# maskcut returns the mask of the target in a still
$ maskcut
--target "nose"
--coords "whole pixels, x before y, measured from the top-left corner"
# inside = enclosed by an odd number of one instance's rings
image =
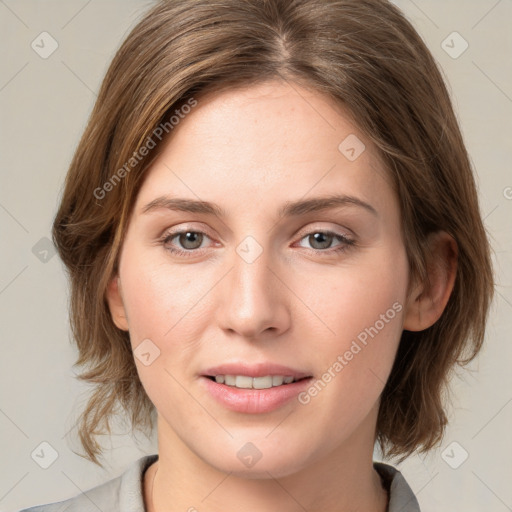
[[[244,338],[252,340],[257,340],[270,337],[274,338],[287,330],[290,325],[290,292],[284,283],[286,277],[280,272],[280,268],[272,258],[269,250],[264,250],[252,261],[254,254],[249,254],[256,249],[253,245],[248,252],[234,251],[232,260],[231,270],[223,280],[221,298],[216,316],[221,328],[231,334],[235,333]]]

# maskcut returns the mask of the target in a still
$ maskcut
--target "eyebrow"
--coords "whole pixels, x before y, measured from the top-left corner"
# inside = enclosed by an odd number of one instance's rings
[[[330,195],[305,200],[289,201],[285,203],[278,212],[279,218],[305,215],[309,213],[322,211],[338,207],[351,206],[362,208],[366,210],[378,218],[380,216],[374,207],[362,200],[354,196],[344,195]],[[205,201],[180,198],[174,198],[167,196],[160,196],[144,206],[142,210],[142,215],[160,209],[166,209],[174,211],[178,211],[211,215],[223,218],[227,218],[227,212],[217,204]]]

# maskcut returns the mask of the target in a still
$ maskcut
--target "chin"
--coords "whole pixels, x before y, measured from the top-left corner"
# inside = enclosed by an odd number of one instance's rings
[[[291,448],[293,447],[284,448],[281,444],[281,450],[275,449],[270,446],[263,448],[257,452],[255,447],[248,443],[241,449],[237,448],[235,457],[226,458],[226,453],[229,449],[216,454],[215,460],[204,460],[218,470],[240,478],[249,479],[267,479],[271,476],[277,478],[285,477],[296,473],[307,466],[303,447]],[[268,452],[267,456],[264,452]]]

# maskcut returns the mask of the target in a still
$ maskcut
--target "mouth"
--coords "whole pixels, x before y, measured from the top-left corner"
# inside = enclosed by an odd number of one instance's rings
[[[268,374],[268,370],[256,376],[237,373],[218,373],[201,375],[200,381],[206,394],[223,407],[234,412],[246,414],[260,414],[269,413],[287,405],[293,406],[294,399],[310,385],[313,377],[309,375],[291,375],[286,372],[278,374]]]
[[[312,373],[268,361],[264,361],[248,363],[238,360],[225,363],[205,369],[200,375],[204,391],[218,403],[225,408],[239,413],[250,414],[259,414],[268,413],[278,409],[286,404],[293,404],[293,400],[300,393],[309,386],[313,378]]]

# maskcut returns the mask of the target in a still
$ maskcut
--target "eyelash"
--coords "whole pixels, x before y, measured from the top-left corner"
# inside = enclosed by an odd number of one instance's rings
[[[332,235],[337,238],[343,243],[331,250],[327,249],[323,250],[319,249],[307,249],[321,255],[330,256],[342,253],[346,251],[351,247],[355,245],[355,240],[349,238],[344,235],[328,230],[314,230],[299,238],[302,240],[307,237],[319,233],[326,235]],[[173,254],[178,256],[191,257],[201,249],[188,249],[190,250],[177,249],[169,246],[169,242],[177,236],[188,233],[193,233],[205,235],[206,237],[210,238],[204,231],[186,229],[164,234],[163,236],[159,241],[165,248],[168,251]]]

